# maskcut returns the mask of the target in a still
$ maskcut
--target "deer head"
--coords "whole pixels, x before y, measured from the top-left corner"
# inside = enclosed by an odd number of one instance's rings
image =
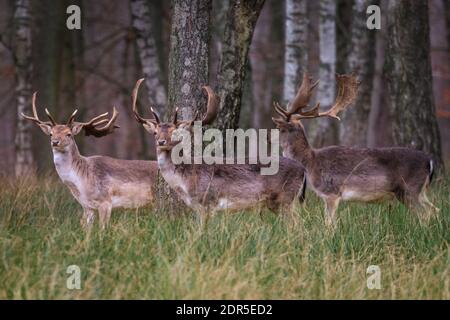
[[[154,134],[156,145],[158,150],[170,150],[181,141],[172,141],[172,135],[175,130],[181,128],[190,129],[192,125],[197,117],[197,115],[191,120],[178,120],[178,108],[176,108],[172,122],[161,122],[160,118],[156,112],[152,107],[150,108],[153,115],[154,119],[146,119],[140,116],[137,110],[136,102],[139,88],[144,79],[141,79],[137,81],[132,94],[132,109],[136,120],[143,125],[148,132]],[[206,125],[212,123],[218,112],[218,99],[211,88],[207,86],[202,87],[206,92],[208,96],[207,109],[206,113],[201,121],[202,125]]]
[[[291,120],[309,119],[321,117],[330,117],[339,120],[338,113],[345,110],[348,106],[352,104],[356,98],[358,88],[360,84],[355,74],[345,75],[336,74],[336,78],[338,89],[338,93],[334,105],[324,112],[319,112],[320,103],[317,103],[314,108],[309,108],[308,104],[312,94],[312,92],[318,84],[319,80],[312,84],[312,80],[306,72],[303,77],[302,85],[300,87],[293,101],[288,106],[287,110],[284,110],[277,102],[273,105],[276,112],[287,122]],[[306,111],[308,108],[311,110]]]
[[[295,129],[304,129],[300,122],[301,119],[310,119],[324,117],[329,117],[335,119],[340,120],[338,114],[343,111],[355,101],[360,83],[355,74],[343,75],[336,74],[336,79],[338,91],[335,103],[327,110],[319,113],[320,103],[318,103],[312,108],[308,105],[313,91],[319,83],[319,80],[313,83],[311,78],[308,73],[304,73],[302,83],[295,97],[290,104],[288,104],[287,109],[282,108],[277,101],[273,105],[275,112],[282,117],[280,118],[271,118],[275,124],[281,131],[281,133]]]
[[[75,110],[69,118],[66,124],[57,124],[56,122],[47,109],[45,109],[46,114],[50,121],[43,121],[39,119],[36,108],[36,98],[37,92],[35,92],[32,97],[32,106],[33,116],[28,116],[21,114],[25,119],[35,122],[45,134],[51,136],[51,145],[54,150],[64,152],[69,146],[75,142],[73,137],[78,134],[79,134],[83,128],[86,136],[92,135],[96,137],[101,137],[109,134],[113,132],[115,128],[119,128],[115,123],[118,113],[114,106],[113,111],[113,115],[109,120],[107,119],[108,113],[102,114],[93,118],[87,122],[78,122],[74,121],[78,110]]]
[[[286,110],[279,105],[279,103],[274,103],[273,106],[276,113],[282,117],[278,118],[272,118],[275,124],[280,131],[281,144],[283,149],[287,148],[292,144],[293,140],[301,138],[307,146],[304,129],[300,121],[302,119],[310,119],[322,117],[329,117],[335,119],[340,120],[338,114],[343,111],[353,103],[356,98],[358,88],[360,84],[355,74],[345,75],[340,75],[336,74],[336,78],[338,90],[337,96],[334,104],[327,110],[323,112],[319,112],[320,103],[318,103],[312,108],[308,106],[313,90],[318,86],[319,80],[313,83],[311,77],[306,73],[304,73],[302,83],[294,99],[288,106]],[[302,136],[298,137],[299,133]]]

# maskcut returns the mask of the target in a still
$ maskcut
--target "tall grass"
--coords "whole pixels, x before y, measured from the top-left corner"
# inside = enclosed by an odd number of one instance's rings
[[[298,208],[298,219],[266,213],[245,212],[234,214],[219,214],[210,219],[206,227],[201,227],[191,215],[155,214],[148,208],[137,210],[114,210],[109,230],[101,232],[95,226],[89,234],[82,230],[79,223],[81,208],[57,179],[48,178],[34,182],[1,182],[0,190],[0,299],[190,299],[301,299],[305,298],[342,299],[450,299],[450,264],[449,243],[450,237],[449,190],[447,182],[437,183],[430,192],[431,199],[442,211],[426,225],[420,225],[417,217],[395,202],[375,205],[345,204],[339,207],[341,221],[334,232],[324,227],[323,205],[313,193],[307,193],[306,209]],[[81,268],[81,290],[70,290],[66,288],[67,267],[74,264]],[[381,270],[381,290],[368,290],[366,283],[367,277],[366,270],[369,265],[378,265]]]

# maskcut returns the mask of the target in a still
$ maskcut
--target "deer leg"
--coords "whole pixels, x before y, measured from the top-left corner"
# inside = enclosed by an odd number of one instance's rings
[[[416,194],[414,194],[410,192],[405,192],[404,197],[400,198],[398,198],[407,208],[415,213],[419,218],[421,222],[426,222],[429,220],[430,216],[430,209],[425,203],[421,194],[414,193]]]
[[[424,190],[419,194],[418,198],[418,202],[423,210],[421,214],[421,218],[422,217],[427,221],[434,215],[438,213],[440,211],[439,208],[435,207],[429,200],[426,195],[425,190]]]
[[[265,204],[266,208],[273,213],[276,214],[281,213],[279,212],[283,210],[283,208],[281,208],[278,202],[271,199],[270,199],[265,202]]]
[[[423,191],[420,196],[421,201],[427,206],[431,209],[430,210],[436,213],[440,212],[440,209],[433,204],[428,198],[425,192],[426,191]]]
[[[95,219],[95,211],[89,208],[83,208],[84,212],[83,211],[83,215],[80,221],[82,227],[85,228],[89,228],[93,223]]]
[[[196,210],[196,219],[201,226],[202,226],[206,223],[205,222],[207,223],[209,215],[207,211],[204,207],[200,206],[199,206],[195,208]]]
[[[330,227],[335,227],[336,223],[336,212],[341,198],[334,196],[331,197],[328,197],[324,199],[326,212],[325,221],[326,225]]]
[[[281,209],[283,213],[287,218],[287,219],[295,225],[299,222],[298,218],[299,218],[297,214],[295,209],[296,209],[295,201],[294,200],[291,204],[287,204],[287,205],[280,204]]]
[[[99,214],[100,226],[102,230],[104,230],[108,224],[110,219],[112,207],[110,203],[103,203],[103,204],[99,206],[98,210]]]

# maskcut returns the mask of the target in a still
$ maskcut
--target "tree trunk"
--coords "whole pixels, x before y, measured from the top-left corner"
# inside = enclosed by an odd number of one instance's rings
[[[383,28],[376,33],[376,40],[374,73],[372,95],[371,108],[368,127],[367,145],[369,148],[393,146],[392,135],[392,121],[390,111],[390,102],[387,93],[386,74],[382,71],[385,63],[386,41],[386,28]],[[387,2],[390,0],[380,0],[380,6],[381,12],[387,12]],[[381,25],[386,27],[386,15],[381,15]]]
[[[320,61],[319,76],[320,82],[318,88],[317,100],[320,101],[322,109],[327,109],[333,104],[335,97],[335,90],[336,48],[336,4],[335,0],[322,0],[320,3],[319,33],[320,41]],[[311,140],[315,147],[320,147],[325,145],[337,143],[337,125],[335,120],[324,119],[318,119],[318,124],[313,127]]]
[[[441,154],[440,136],[437,123],[432,88],[432,75],[431,71],[428,14],[428,0],[422,0],[411,1],[405,0],[390,0],[389,4],[388,19],[388,43],[385,68],[388,74],[388,86],[392,104],[394,141],[397,145],[412,147],[429,153],[434,156],[438,166],[443,165]]]
[[[359,89],[358,96],[353,106],[342,113],[342,120],[340,128],[340,144],[358,147],[367,147],[367,137],[369,121],[369,115],[371,107],[371,97],[373,85],[375,46],[375,38],[376,30],[368,30],[366,27],[366,10],[369,5],[374,4],[378,4],[370,0],[355,0],[353,7],[350,48],[346,68],[347,72],[356,72],[358,79],[362,82]]]
[[[170,41],[169,70],[169,105],[172,110],[168,110],[166,118],[172,115],[174,106],[179,108],[179,119],[193,119],[197,110],[205,112],[206,106],[206,98],[203,93],[201,87],[208,84],[208,67],[210,28],[211,0],[173,0],[173,6],[172,27]],[[156,191],[157,206],[160,211],[166,211],[173,212],[184,207],[178,199],[176,195],[170,189],[161,176],[159,176]]]
[[[43,0],[45,1],[35,3],[39,28],[36,41],[38,45],[37,52],[40,63],[36,65],[37,78],[42,79],[38,85],[39,95],[39,99],[46,105],[48,109],[57,120],[61,115],[59,105],[61,89],[60,86],[62,58],[64,47],[60,44],[64,41],[65,19],[67,15],[65,12],[64,1],[57,1]],[[67,31],[70,32],[79,32],[77,31]]]
[[[430,0],[429,4],[430,36],[430,52],[432,65],[433,89],[438,120],[441,136],[446,137],[450,136],[450,49],[450,44],[447,36],[450,32],[447,28],[445,6],[443,0]],[[450,139],[442,139],[442,152],[444,160],[450,158]]]
[[[234,128],[238,128],[241,104],[242,92],[248,60],[248,54],[254,29],[259,15],[265,0],[232,0],[229,7],[227,15],[227,23],[225,27],[221,61],[218,76],[218,94],[220,98],[220,106],[221,110],[218,115],[217,122],[219,129]]]
[[[445,12],[447,27],[447,36],[448,42],[450,45],[450,1],[444,1],[445,8]]]
[[[15,0],[14,25],[14,43],[13,50],[16,68],[16,82],[17,120],[17,125],[15,141],[16,149],[16,159],[15,170],[16,176],[23,176],[35,173],[36,166],[32,150],[32,136],[30,131],[32,123],[22,118],[21,113],[29,114],[29,110],[31,105],[31,83],[32,71],[31,40],[31,13],[29,0]]]
[[[308,58],[307,49],[308,21],[306,0],[286,0],[285,13],[285,57],[284,74],[283,99],[285,104],[292,100],[295,96],[297,90],[302,78],[303,73],[307,71]]]
[[[149,103],[152,106],[156,107],[156,109],[162,116],[164,113],[167,100],[167,96],[162,77],[161,66],[158,55],[158,50],[156,46],[154,24],[153,26],[151,11],[155,5],[151,1],[141,0],[131,0],[131,4],[132,24],[135,31],[138,50],[142,68],[142,72],[146,79],[145,83],[148,95]]]
[[[251,73],[252,89],[251,93],[253,101],[251,111],[251,126],[256,129],[265,128],[272,126],[271,114],[273,110],[271,106],[274,96],[273,84],[274,78],[273,70],[275,57],[275,51],[273,47],[275,37],[274,32],[274,18],[273,20],[274,10],[273,1],[269,1],[263,6],[255,28],[254,33],[249,53],[249,59],[251,67]]]

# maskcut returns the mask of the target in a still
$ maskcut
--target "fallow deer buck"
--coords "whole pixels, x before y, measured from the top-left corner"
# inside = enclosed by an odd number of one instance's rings
[[[154,119],[145,119],[138,114],[136,103],[139,86],[144,79],[139,79],[136,84],[133,93],[132,107],[136,120],[144,126],[147,131],[154,134],[157,148],[158,165],[163,178],[187,206],[197,211],[200,215],[201,221],[211,213],[226,210],[232,211],[261,206],[267,206],[271,211],[286,210],[291,213],[291,206],[296,198],[303,202],[306,183],[303,166],[295,161],[282,157],[279,162],[279,172],[274,175],[261,175],[262,164],[176,164],[172,161],[171,152],[173,148],[179,141],[172,140],[172,133],[178,128],[191,128],[193,121],[183,121],[177,120],[177,109],[172,122],[161,122],[157,114],[151,109]],[[207,111],[202,120],[202,125],[210,124],[216,117],[218,110],[218,100],[210,87],[203,87],[208,96]]]
[[[274,109],[282,118],[272,118],[280,132],[280,144],[286,157],[297,160],[306,168],[308,184],[316,194],[324,200],[326,207],[326,224],[335,225],[337,208],[340,201],[357,201],[370,202],[392,197],[397,199],[410,208],[420,209],[423,218],[428,219],[431,212],[439,210],[428,199],[425,192],[432,179],[434,166],[431,157],[423,152],[414,149],[398,147],[368,149],[339,146],[332,146],[319,149],[312,148],[308,142],[303,125],[299,120],[323,117],[329,117],[340,120],[337,114],[353,103],[357,94],[359,83],[355,75],[336,75],[338,94],[334,105],[324,112],[319,112],[319,102],[312,110],[308,105],[313,89],[317,86],[318,81],[313,84],[311,79],[305,72],[302,84],[295,97],[286,110],[281,107],[278,103],[274,103]]]
[[[149,204],[153,199],[153,187],[157,171],[156,161],[126,160],[116,159],[105,156],[95,156],[85,157],[80,154],[74,138],[78,134],[84,129],[85,135],[99,137],[105,136],[113,132],[115,128],[119,128],[115,124],[118,114],[114,107],[112,116],[108,121],[108,113],[101,114],[87,122],[74,122],[77,111],[76,109],[72,114],[66,124],[57,124],[46,108],[45,111],[50,121],[40,121],[36,109],[36,92],[32,98],[32,106],[33,116],[22,115],[23,117],[36,123],[44,133],[50,136],[54,162],[56,170],[61,180],[69,189],[75,198],[83,208],[84,212],[81,221],[82,226],[87,227],[93,223],[95,216],[94,210],[98,210],[101,229],[105,227],[109,221],[112,208],[120,207],[135,208]]]

